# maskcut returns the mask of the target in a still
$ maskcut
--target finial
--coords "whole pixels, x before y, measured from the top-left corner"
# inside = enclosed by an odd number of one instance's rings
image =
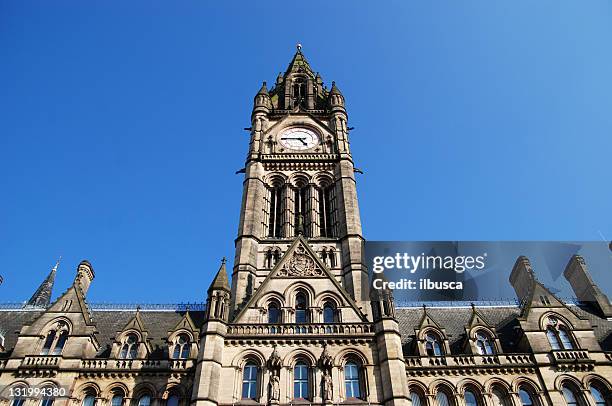
[[[222,265],[226,264],[226,257],[223,257],[221,261]]]
[[[301,52],[302,46],[302,44],[301,43],[297,43],[296,47],[298,52]]]
[[[62,256],[60,255],[56,262],[55,266],[53,268],[54,271],[57,271],[58,268],[62,258]]]

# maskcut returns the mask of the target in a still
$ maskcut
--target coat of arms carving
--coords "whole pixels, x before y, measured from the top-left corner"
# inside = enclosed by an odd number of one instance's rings
[[[302,277],[312,277],[325,276],[324,271],[320,268],[312,257],[306,253],[306,249],[300,244],[293,253],[288,261],[287,260],[277,274],[277,276]]]

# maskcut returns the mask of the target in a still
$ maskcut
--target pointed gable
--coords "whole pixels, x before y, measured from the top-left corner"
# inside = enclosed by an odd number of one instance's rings
[[[345,307],[350,307],[359,321],[367,320],[365,315],[323,262],[309,245],[304,237],[300,235],[294,241],[260,285],[254,294],[242,308],[235,318],[234,322],[246,321],[244,315],[250,309],[254,308],[263,295],[273,292],[283,291],[298,283],[303,283],[311,287],[316,296],[323,291],[332,293],[341,298]]]
[[[171,333],[175,332],[179,330],[186,330],[195,333],[194,336],[198,337],[197,336],[197,332],[198,334],[199,330],[196,326],[191,317],[189,311],[187,311],[179,321],[173,328],[173,329],[168,332]]]

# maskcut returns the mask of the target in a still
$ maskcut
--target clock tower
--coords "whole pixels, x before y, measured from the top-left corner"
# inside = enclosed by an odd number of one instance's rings
[[[336,281],[347,292],[364,314],[370,317],[369,304],[368,277],[363,257],[362,246],[363,239],[357,199],[353,161],[349,145],[349,131],[344,97],[334,81],[328,89],[319,74],[313,71],[298,45],[297,50],[285,72],[279,74],[271,89],[264,82],[255,97],[251,121],[249,150],[246,162],[243,195],[232,281],[232,307],[234,313],[238,313],[254,294],[297,237],[301,236],[327,267]]]

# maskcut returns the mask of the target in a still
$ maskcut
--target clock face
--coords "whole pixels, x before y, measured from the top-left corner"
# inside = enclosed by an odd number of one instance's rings
[[[280,135],[280,144],[284,147],[291,150],[306,150],[315,147],[319,142],[319,137],[314,131],[303,127],[294,127],[284,130]]]

